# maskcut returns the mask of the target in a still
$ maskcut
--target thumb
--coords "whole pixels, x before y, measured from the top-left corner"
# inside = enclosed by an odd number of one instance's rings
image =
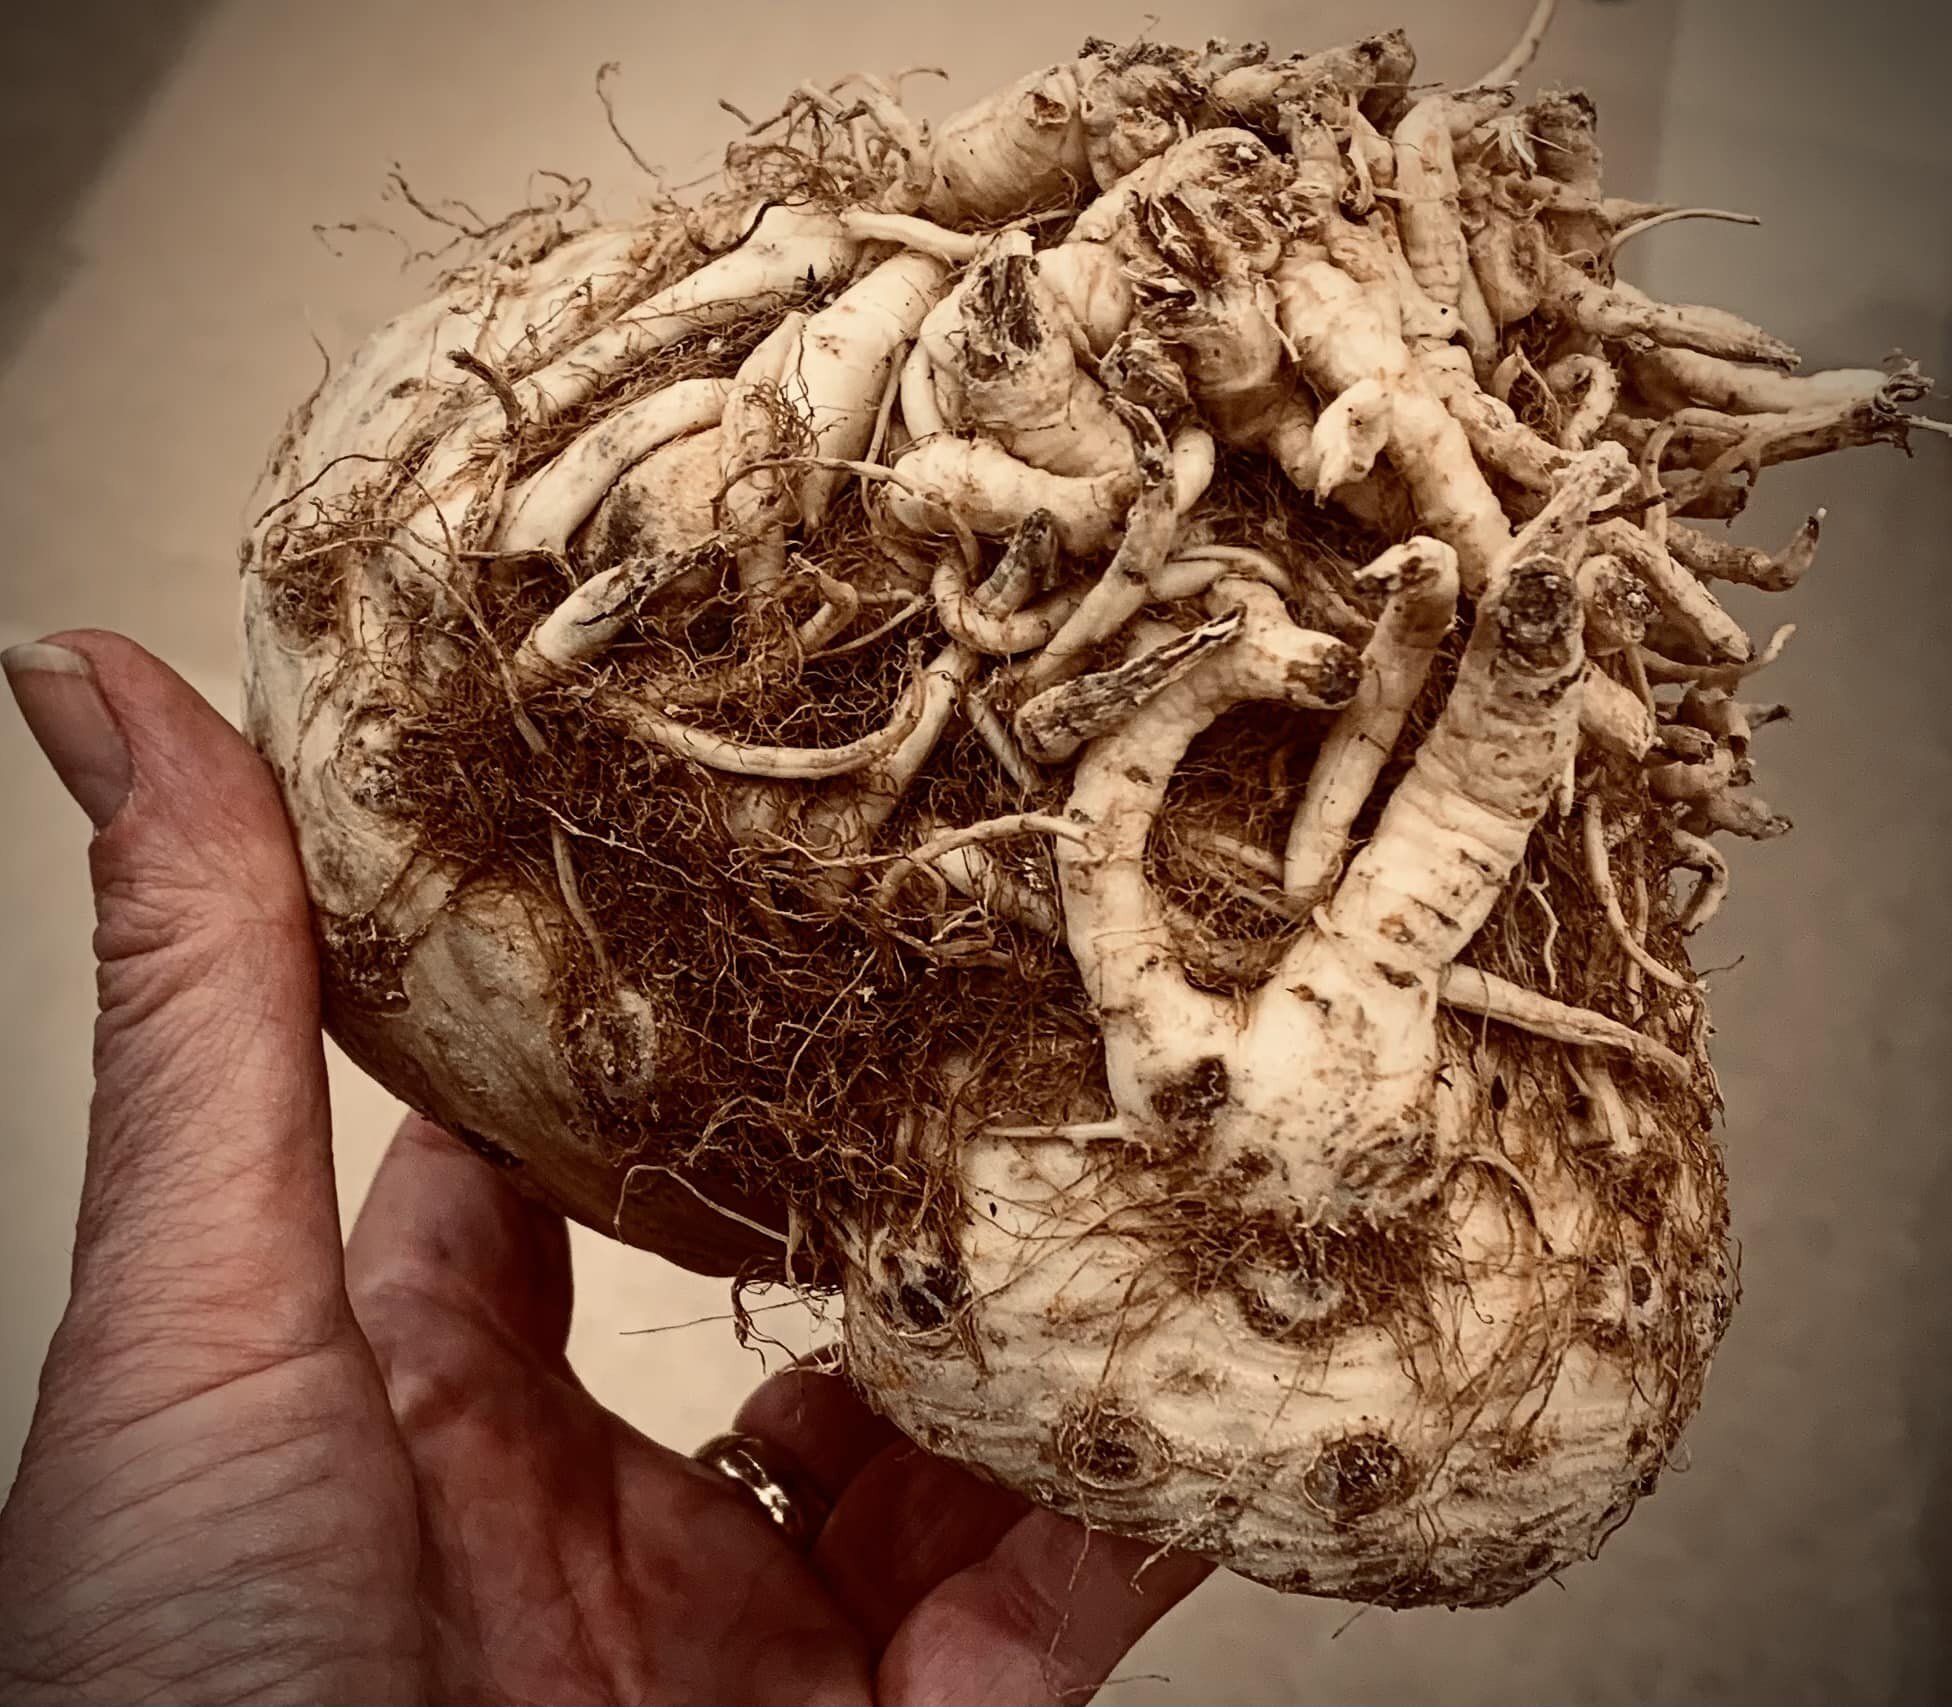
[[[180,678],[129,640],[85,630],[7,652],[5,672],[30,730],[96,828],[89,854],[96,897],[99,1012],[86,1168],[64,1340],[117,1367],[117,1399],[148,1411],[325,1342],[348,1321],[332,1176],[316,970],[305,886],[273,778],[244,740]]]

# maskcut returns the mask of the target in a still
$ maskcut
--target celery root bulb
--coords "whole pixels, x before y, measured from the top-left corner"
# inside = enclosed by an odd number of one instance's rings
[[[331,371],[274,448],[244,561],[248,728],[283,783],[317,909],[332,1031],[380,1079],[570,1215],[701,1270],[839,1293],[848,1372],[904,1431],[1050,1506],[1288,1589],[1395,1605],[1498,1603],[1591,1553],[1654,1485],[1692,1411],[1736,1297],[1705,1000],[1685,948],[1728,887],[1723,841],[1788,827],[1751,789],[1756,731],[1778,715],[1748,685],[1784,640],[1753,641],[1716,598],[1720,582],[1786,590],[1812,562],[1818,521],[1778,551],[1721,532],[1768,463],[1906,436],[1925,383],[1908,367],[1803,375],[1784,344],[1726,310],[1655,302],[1616,274],[1622,244],[1668,211],[1608,195],[1584,98],[1514,90],[1537,31],[1478,88],[1422,86],[1400,32],[1308,54],[1096,42],[931,129],[878,77],[800,87],[697,198],[598,223],[578,191],[484,229],[430,299]]]

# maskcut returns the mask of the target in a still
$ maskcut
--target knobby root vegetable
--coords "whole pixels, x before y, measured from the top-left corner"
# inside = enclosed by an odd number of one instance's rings
[[[1585,97],[1514,91],[1553,10],[1546,0],[1480,88],[1430,88],[1400,32],[1302,54],[1099,42],[932,127],[904,110],[896,78],[801,84],[695,197],[605,225],[572,197],[516,222],[329,376],[274,448],[245,557],[249,729],[283,783],[317,909],[331,1027],[353,1056],[547,1202],[695,1268],[841,1295],[846,1368],[908,1434],[1055,1509],[1293,1590],[1396,1605],[1498,1603],[1590,1554],[1654,1485],[1690,1418],[1735,1296],[1705,992],[1685,954],[1732,881],[1719,839],[1788,828],[1752,790],[1761,730],[1784,714],[1745,686],[1788,640],[1752,641],[1717,589],[1787,590],[1813,565],[1821,513],[1780,549],[1714,529],[1775,462],[1906,437],[1926,382],[1905,365],[1798,375],[1788,346],[1729,312],[1654,302],[1615,271],[1629,237],[1685,210],[1608,196]]]

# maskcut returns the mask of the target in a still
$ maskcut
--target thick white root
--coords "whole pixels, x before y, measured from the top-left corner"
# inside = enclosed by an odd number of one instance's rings
[[[594,512],[625,471],[671,440],[718,424],[732,386],[722,379],[680,381],[614,413],[596,430],[577,439],[568,449],[509,495],[505,521],[494,543],[509,552],[566,550],[571,536]]]
[[[518,383],[515,392],[530,419],[549,421],[585,403],[604,380],[681,340],[749,314],[770,302],[786,307],[836,280],[856,261],[859,245],[832,215],[775,205],[759,215],[750,236],[738,247],[625,312],[557,360]]]
[[[645,607],[698,574],[696,566],[685,556],[633,556],[585,581],[534,628],[515,658],[513,667],[518,682],[560,675],[599,657]]]
[[[1364,571],[1362,581],[1387,593],[1386,604],[1363,654],[1363,685],[1323,742],[1288,838],[1283,881],[1288,894],[1304,909],[1313,909],[1335,885],[1349,832],[1398,741],[1405,719],[1453,619],[1458,590],[1455,554],[1438,541],[1414,540],[1385,554]]]
[[[1033,511],[1016,530],[1002,562],[982,588],[970,588],[967,562],[961,551],[943,550],[930,586],[937,615],[946,633],[977,653],[1007,657],[1045,647],[1080,605],[1082,593],[1059,591],[1031,603],[1033,592],[1043,591],[1054,575],[1056,538],[1049,512]]]
[[[1096,381],[1080,368],[1074,338],[1089,347],[1086,335],[1028,253],[1000,255],[976,264],[956,293],[948,316],[931,316],[927,347],[943,416],[954,430],[992,437],[1015,456],[1041,470],[1065,476],[1089,477],[1130,472],[1133,462],[1132,440]]]
[[[944,435],[920,444],[894,465],[898,481],[887,502],[890,518],[916,533],[947,533],[951,515],[980,536],[995,537],[1010,533],[1035,511],[1050,514],[1066,551],[1086,556],[1105,547],[1137,486],[1135,472],[1119,471],[1092,477],[1062,476],[1031,467],[991,441]]]
[[[909,252],[887,260],[839,296],[832,305],[809,318],[780,380],[785,401],[806,425],[808,454],[834,463],[858,459],[867,448],[888,376],[914,337],[945,284],[948,269],[943,261]],[[846,475],[832,465],[810,468],[799,478],[795,495],[798,519],[804,529],[819,528]]]
[[[1065,201],[1071,185],[1090,178],[1076,73],[1068,65],[1034,73],[944,122],[934,138],[931,160],[932,176],[923,205],[929,216],[946,224],[988,224]]]
[[[1460,205],[1460,186],[1451,148],[1450,104],[1444,96],[1430,96],[1416,104],[1398,126],[1393,136],[1398,223],[1405,258],[1419,287],[1438,302],[1456,308],[1462,299],[1465,278],[1470,269]]]
[[[1376,290],[1365,290],[1337,268],[1322,262],[1308,262],[1278,277],[1281,325],[1317,391],[1332,398],[1356,386],[1380,381],[1391,396],[1387,448],[1393,468],[1410,487],[1424,526],[1457,550],[1464,589],[1474,596],[1486,587],[1512,536],[1504,512],[1473,455],[1470,442],[1411,358],[1389,298]]]

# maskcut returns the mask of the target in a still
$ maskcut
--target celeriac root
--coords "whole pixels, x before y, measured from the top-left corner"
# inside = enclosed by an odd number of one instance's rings
[[[1479,87],[1430,86],[1399,31],[1303,54],[1098,41],[932,127],[876,75],[803,84],[732,146],[720,181],[631,225],[578,230],[575,206],[530,211],[329,379],[276,446],[247,558],[248,726],[284,786],[315,900],[334,1034],[403,1095],[584,1221],[702,1268],[842,1291],[849,1373],[907,1433],[1048,1506],[1293,1590],[1399,1605],[1503,1601],[1591,1552],[1653,1484],[1695,1406],[1735,1293],[1703,989],[1684,950],[1729,892],[1721,833],[1763,840],[1788,826],[1752,789],[1760,729],[1785,714],[1744,689],[1790,635],[1755,643],[1715,589],[1788,590],[1813,566],[1822,512],[1777,550],[1715,532],[1777,462],[1907,437],[1927,383],[1906,364],[1801,375],[1788,345],[1727,311],[1654,301],[1615,272],[1634,234],[1703,211],[1608,196],[1586,98],[1515,93],[1554,9],[1548,0]]]

